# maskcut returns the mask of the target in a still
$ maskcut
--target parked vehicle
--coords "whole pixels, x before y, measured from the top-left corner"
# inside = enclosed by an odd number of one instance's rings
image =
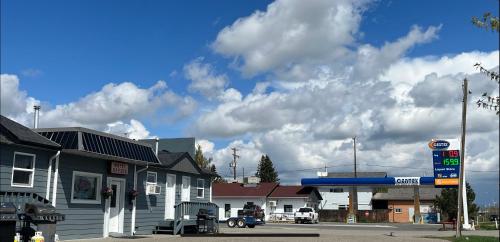
[[[490,215],[489,220],[492,221],[498,221],[498,215]]]
[[[244,228],[248,226],[250,228],[254,228],[256,225],[265,223],[264,219],[265,215],[264,211],[260,206],[252,204],[245,204],[242,210],[238,210],[237,212],[238,216],[229,218],[226,223],[227,223],[228,227],[233,228],[235,227]]]
[[[237,215],[238,213],[238,217],[242,218],[243,217],[250,217],[248,216],[254,217],[254,218],[263,222],[264,222],[265,216],[265,214],[263,208],[262,210],[260,206],[252,204],[245,204],[242,210],[238,210]]]
[[[303,207],[298,209],[298,211],[294,213],[294,220],[296,224],[300,222],[301,223],[307,222],[314,223],[318,223],[319,221],[318,213],[313,209],[315,208],[307,207]]]

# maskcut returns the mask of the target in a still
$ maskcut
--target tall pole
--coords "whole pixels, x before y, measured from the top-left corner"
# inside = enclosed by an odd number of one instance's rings
[[[237,164],[236,159],[240,157],[236,154],[237,150],[237,149],[233,147],[234,148],[230,148],[233,150],[233,155],[232,153],[233,159],[233,164],[232,162],[233,172],[234,179],[236,182],[237,172],[236,174],[237,168]]]
[[[461,146],[460,167],[459,181],[458,194],[458,207],[457,211],[456,230],[456,237],[461,237],[461,217],[462,213],[463,197],[462,198],[464,183],[463,185],[464,179],[464,173],[465,167],[464,163],[465,151],[465,142],[466,120],[467,103],[468,89],[468,80],[464,78],[463,85],[463,96],[462,115]]]

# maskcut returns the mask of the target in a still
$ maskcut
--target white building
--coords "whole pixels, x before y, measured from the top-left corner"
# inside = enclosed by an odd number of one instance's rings
[[[278,183],[241,184],[240,183],[213,183],[213,191],[212,202],[218,205],[219,209],[219,220],[224,221],[231,217],[237,217],[237,211],[243,209],[244,204],[252,203],[259,206],[266,211],[267,209],[267,198],[274,190],[278,185]]]
[[[244,204],[252,203],[261,207],[265,213],[265,221],[293,219],[293,214],[298,208],[306,206],[319,208],[321,196],[317,189],[313,187],[293,186],[283,186],[276,183],[243,184],[239,183],[217,183],[213,185],[213,195],[212,202],[219,206],[219,220],[224,221],[231,217],[237,217],[237,211],[243,209]]]
[[[318,189],[323,199],[320,204],[320,209],[329,210],[347,210],[349,207],[349,193],[352,188],[351,186],[322,186],[317,188]],[[372,206],[371,202],[374,190],[373,187],[362,186],[357,188],[358,206],[357,210],[372,210]],[[354,178],[354,173],[352,172],[328,172],[321,178]],[[370,177],[385,177],[388,175],[384,172],[357,172],[357,177],[361,177],[365,178]]]

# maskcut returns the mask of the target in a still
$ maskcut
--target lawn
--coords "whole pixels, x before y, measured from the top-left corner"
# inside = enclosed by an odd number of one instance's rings
[[[441,238],[454,242],[498,242],[499,240],[499,238],[497,237],[485,236],[463,236],[459,238],[451,237]]]
[[[480,223],[479,224],[479,229],[482,230],[496,230],[495,223],[493,222],[482,222]],[[477,226],[476,229],[478,228]]]

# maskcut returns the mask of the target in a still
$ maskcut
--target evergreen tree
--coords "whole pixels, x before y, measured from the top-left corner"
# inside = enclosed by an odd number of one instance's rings
[[[198,145],[196,151],[195,150],[195,155],[194,159],[197,164],[200,168],[209,168],[209,165],[210,161],[204,157],[203,152],[200,145]]]
[[[227,183],[227,181],[220,176],[217,172],[216,167],[213,163],[210,167],[210,171],[215,175],[212,178],[212,182],[217,183]]]
[[[446,215],[448,220],[455,219],[457,214],[458,200],[457,202],[458,196],[458,188],[444,188],[439,196],[437,196],[434,202],[434,206],[440,210],[442,215]],[[474,203],[475,197],[475,193],[469,183],[466,183],[467,201],[469,217],[474,218],[479,209],[478,206]]]
[[[261,183],[262,182],[277,182],[279,181],[278,174],[275,169],[271,160],[268,155],[262,155],[260,161],[258,165],[257,171],[255,175],[260,178]]]

